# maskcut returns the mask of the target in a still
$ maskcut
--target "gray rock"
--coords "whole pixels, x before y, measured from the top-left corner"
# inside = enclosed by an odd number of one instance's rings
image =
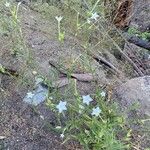
[[[139,104],[138,112],[142,113],[142,115],[146,115],[150,116],[150,76],[143,76],[145,77],[140,77],[132,79],[128,81],[120,86],[116,88],[116,94],[119,102],[121,106],[122,110],[126,110],[133,105],[137,103]]]
[[[148,0],[133,0],[133,6],[134,6],[132,10],[132,15],[131,19],[130,26],[137,27],[137,28],[143,30],[143,29],[147,30],[146,29],[150,24],[150,1]]]

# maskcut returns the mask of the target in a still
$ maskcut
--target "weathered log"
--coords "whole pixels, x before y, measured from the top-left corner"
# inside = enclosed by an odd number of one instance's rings
[[[125,35],[125,36],[128,42],[132,43],[140,47],[144,48],[148,50],[150,50],[150,41],[144,40],[136,36],[132,36],[128,34]]]
[[[95,78],[97,77],[94,77],[92,73],[72,73],[71,72],[70,77],[75,79],[79,81],[86,82],[90,82],[98,80]],[[66,76],[68,75],[67,71],[64,67],[63,69],[62,66],[56,62],[50,61],[49,60],[49,64],[62,74]],[[68,83],[66,81],[68,80],[64,80],[61,84],[62,84],[66,83],[64,84]],[[57,84],[61,82],[61,80],[57,83]]]

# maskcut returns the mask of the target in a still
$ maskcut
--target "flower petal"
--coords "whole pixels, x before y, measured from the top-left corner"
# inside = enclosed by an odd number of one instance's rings
[[[101,112],[101,109],[98,107],[94,108],[93,107],[91,115],[94,116],[98,117]]]
[[[68,103],[65,101],[66,102],[60,101],[58,105],[55,107],[58,109],[59,113],[61,113],[65,110],[67,110],[66,104]]]
[[[89,96],[91,95],[89,95],[84,96],[83,94],[82,99],[83,97],[83,103],[89,105],[90,102],[94,100]]]
[[[107,96],[106,95],[106,94],[103,90],[101,93],[102,98],[103,97]]]

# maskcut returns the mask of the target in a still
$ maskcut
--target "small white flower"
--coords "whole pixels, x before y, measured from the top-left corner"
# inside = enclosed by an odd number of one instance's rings
[[[91,19],[94,19],[96,21],[99,16],[96,12],[94,13],[92,13]]]
[[[87,21],[88,24],[92,23],[91,22],[90,18],[88,18]]]
[[[80,105],[79,106],[80,109],[84,109],[84,106]]]
[[[56,126],[56,129],[61,129],[61,126]]]
[[[85,95],[87,96],[82,96],[83,100],[83,103],[89,105],[90,102],[94,100],[89,96],[91,95]]]
[[[37,75],[37,71],[33,70],[35,71],[32,71],[33,76],[34,75]]]
[[[58,109],[59,113],[61,113],[65,110],[67,110],[66,105],[68,103],[61,101],[60,101],[58,105],[55,107]]]
[[[6,7],[10,7],[10,3],[8,2],[6,2],[5,5]]]
[[[101,93],[102,98],[103,97],[107,96],[106,95],[106,94],[103,90]]]
[[[79,114],[82,114],[82,110],[79,110]]]
[[[59,22],[64,18],[61,16],[57,16],[55,17],[58,22]]]
[[[61,134],[60,137],[63,138],[64,138],[64,134]]]
[[[19,1],[18,6],[21,5],[22,2],[20,2]]]
[[[95,117],[99,116],[100,112],[101,114],[101,109],[98,107],[94,108],[93,107],[91,115],[95,116],[93,115],[97,116]]]
[[[81,114],[84,108],[84,106],[80,105],[79,106],[79,113]]]
[[[52,100],[53,100],[53,97],[50,96],[49,99]]]
[[[32,99],[34,95],[32,92],[28,92],[27,94],[27,98],[31,98]]]
[[[43,121],[44,120],[44,116],[42,115],[40,115],[40,117]]]

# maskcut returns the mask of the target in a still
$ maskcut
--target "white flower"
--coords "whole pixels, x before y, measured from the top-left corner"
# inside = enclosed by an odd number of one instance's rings
[[[101,109],[98,107],[94,108],[93,107],[91,115],[95,116],[93,115],[97,116],[95,117],[99,116],[100,112],[101,114]]]
[[[63,138],[64,138],[64,134],[61,134],[60,137]]]
[[[5,5],[6,7],[10,7],[10,3],[8,2],[6,2]]]
[[[94,19],[96,21],[99,16],[96,12],[94,13],[92,13],[91,19]]]
[[[32,71],[33,76],[34,75],[37,75],[37,72],[36,71]]]
[[[40,115],[40,117],[43,121],[44,120],[44,116],[42,115]]]
[[[79,113],[81,114],[84,108],[84,106],[80,105],[79,106]]]
[[[52,100],[53,100],[53,97],[50,96],[49,99]]]
[[[56,126],[56,129],[61,129],[61,126]]]
[[[88,18],[87,21],[88,24],[92,23],[91,22],[90,18]]]
[[[80,109],[84,109],[84,106],[80,105],[79,106]]]
[[[32,92],[28,92],[27,94],[27,98],[31,98],[32,99],[34,95]]]
[[[103,97],[107,96],[106,95],[106,94],[103,90],[101,93],[102,98]]]
[[[61,101],[60,101],[58,105],[55,107],[58,109],[59,113],[61,113],[65,110],[67,110],[66,105],[68,103]]]
[[[57,16],[55,17],[58,22],[59,22],[64,18],[61,16]]]
[[[18,6],[21,5],[22,2],[20,2],[19,1]]]
[[[83,103],[89,105],[90,102],[94,100],[89,96],[91,95],[85,95],[87,96],[82,96],[83,100]]]

